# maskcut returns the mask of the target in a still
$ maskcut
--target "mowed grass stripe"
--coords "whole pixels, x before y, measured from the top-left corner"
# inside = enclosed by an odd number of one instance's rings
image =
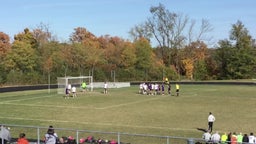
[[[1,119],[18,120],[34,121],[49,122],[67,123],[71,123],[82,124],[90,125],[107,126],[115,126],[131,128],[138,128],[149,129],[166,130],[183,131],[196,131],[196,129],[188,129],[176,128],[160,127],[147,126],[131,125],[122,125],[110,123],[105,123],[89,122],[84,121],[82,122],[83,121],[78,122],[63,120],[57,120],[41,119],[33,119],[18,117],[0,117]]]

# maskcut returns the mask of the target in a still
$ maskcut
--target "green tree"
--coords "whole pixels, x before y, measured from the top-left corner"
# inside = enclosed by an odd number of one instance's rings
[[[5,59],[5,69],[9,74],[12,70],[15,73],[20,73],[20,75],[23,75],[21,81],[25,83],[34,83],[32,82],[38,83],[38,78],[39,78],[36,71],[35,70],[36,65],[37,57],[35,54],[35,49],[32,48],[30,44],[20,41],[16,41],[13,43],[12,50],[8,52],[8,54]],[[9,77],[12,78],[14,77]]]
[[[209,78],[206,64],[204,60],[200,60],[198,61],[194,64],[195,66],[193,74],[195,80],[207,80]]]
[[[255,74],[256,62],[255,53],[255,49],[253,46],[253,41],[248,31],[240,21],[236,22],[238,23],[232,25],[232,28],[230,32],[230,40],[223,40],[219,42],[220,47],[217,49],[216,54],[216,59],[219,64],[219,70],[220,72],[219,79],[244,79],[251,78],[256,75]]]

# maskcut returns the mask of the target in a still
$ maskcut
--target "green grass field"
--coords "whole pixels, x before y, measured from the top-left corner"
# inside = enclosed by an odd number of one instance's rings
[[[221,133],[226,132],[239,132],[246,133],[255,132],[256,122],[256,91],[255,86],[227,85],[180,85],[180,96],[159,95],[155,96],[143,95],[138,94],[138,86],[133,86],[129,88],[110,89],[109,94],[105,95],[102,93],[103,89],[96,89],[92,92],[88,92],[85,94],[79,94],[77,98],[64,99],[62,95],[58,95],[55,89],[48,93],[48,90],[27,91],[4,93],[0,93],[0,123],[8,124],[47,127],[52,124],[55,128],[69,128],[83,130],[92,130],[110,132],[115,132],[169,136],[186,137],[201,138],[202,132],[197,130],[197,128],[207,128],[207,121],[208,113],[211,111],[216,118],[213,128]],[[174,85],[171,90],[174,92]]]

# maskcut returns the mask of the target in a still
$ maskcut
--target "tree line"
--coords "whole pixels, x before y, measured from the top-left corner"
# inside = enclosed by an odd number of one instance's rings
[[[0,84],[4,85],[29,84],[39,84],[52,83],[56,83],[57,77],[88,75],[92,75],[95,81],[134,81],[159,81],[166,77],[172,80],[176,80],[187,79],[191,80],[240,79],[250,79],[255,78],[256,66],[256,48],[255,41],[241,21],[238,20],[230,29],[229,38],[220,41],[214,46],[209,47],[207,43],[212,39],[206,35],[213,29],[208,21],[203,19],[198,29],[195,28],[196,23],[187,16],[171,12],[161,4],[150,7],[151,16],[145,21],[140,24],[133,27],[129,32],[133,40],[127,40],[116,36],[104,35],[98,37],[83,27],[76,27],[67,42],[59,42],[55,36],[51,33],[48,26],[42,23],[34,29],[25,28],[23,32],[16,34],[13,41],[10,40],[10,36],[3,32],[0,32]],[[151,46],[152,41],[156,42],[157,46]]]

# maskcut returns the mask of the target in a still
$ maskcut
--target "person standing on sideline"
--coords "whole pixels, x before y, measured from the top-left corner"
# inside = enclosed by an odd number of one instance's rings
[[[11,142],[11,134],[9,130],[9,128],[4,127],[6,126],[0,125],[0,143],[5,144],[6,144]]]
[[[50,125],[48,129],[46,135],[45,133],[44,141],[45,139],[45,144],[56,144],[57,140],[58,142],[58,137],[57,133],[55,133],[53,126]]]
[[[215,118],[211,112],[209,112],[208,121],[208,129],[211,134],[213,127],[213,123],[215,120]]]
[[[176,83],[176,96],[179,96],[179,89],[180,87],[178,83]]]
[[[108,85],[105,81],[104,86],[104,94],[107,94],[108,92]]]

